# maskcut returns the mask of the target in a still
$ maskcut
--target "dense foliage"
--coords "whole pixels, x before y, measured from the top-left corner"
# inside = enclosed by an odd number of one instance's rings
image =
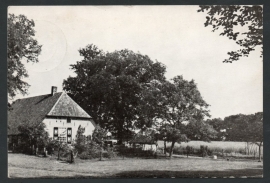
[[[76,77],[70,77],[65,80],[63,84],[64,88],[94,119],[100,126],[115,134],[120,142],[132,138],[132,132],[136,129],[143,129],[153,127],[160,127],[165,125],[166,133],[161,132],[165,130],[159,129],[165,139],[174,143],[188,140],[187,135],[203,139],[205,139],[215,130],[208,130],[212,126],[202,123],[204,116],[209,116],[208,105],[203,99],[198,89],[194,80],[188,81],[181,76],[177,76],[168,82],[164,75],[167,68],[159,62],[154,62],[147,56],[127,50],[115,51],[111,53],[105,53],[93,45],[89,45],[84,48],[79,50],[80,55],[83,56],[83,60],[79,61],[75,64],[71,65],[71,69],[76,73]],[[200,125],[194,122],[190,123],[187,131],[183,122],[188,122],[192,120],[202,124]],[[190,131],[196,126],[195,132],[191,135]],[[174,146],[172,144],[172,151]]]
[[[42,122],[41,124],[35,126],[27,124],[21,125],[18,126],[19,135],[20,143],[18,144],[19,146],[17,150],[21,152],[30,153],[34,153],[32,152],[28,152],[38,148],[42,148],[48,145],[49,139],[49,137],[47,131],[45,130],[45,126]]]
[[[161,109],[159,113],[161,120],[159,123],[159,132],[163,139],[163,140],[167,141],[172,142],[170,153],[170,157],[173,151],[174,145],[177,141],[179,143],[187,141],[196,137],[202,140],[209,140],[208,136],[216,132],[211,126],[204,123],[203,122],[204,117],[209,116],[208,104],[204,101],[199,91],[198,90],[194,80],[189,81],[185,80],[182,76],[176,76],[170,81],[164,82],[161,88],[162,97],[158,100],[161,105]]]
[[[34,40],[35,32],[33,28],[35,25],[34,21],[27,19],[27,17],[23,15],[16,16],[13,14],[9,14],[7,24],[7,65],[8,69],[7,70],[8,92],[8,97],[11,99],[15,97],[17,92],[19,92],[23,94],[27,94],[27,89],[30,85],[24,81],[23,82],[23,78],[28,77],[28,74],[23,62],[31,62],[35,63],[38,62],[38,56],[41,51],[41,46],[35,38]]]
[[[105,53],[93,45],[88,45],[87,47],[79,50],[80,55],[83,56],[83,60],[79,61],[75,64],[70,67],[78,76],[68,78],[63,82],[64,90],[70,93],[71,97],[90,114],[101,127],[108,129],[113,133],[115,133],[120,141],[124,138],[123,134],[136,126],[135,122],[141,117],[140,112],[140,104],[143,99],[142,93],[150,82],[154,80],[164,81],[165,66],[158,62],[154,62],[147,56],[127,50],[115,51],[111,53]]]
[[[218,136],[221,138],[217,139],[217,140],[236,141],[242,141],[246,142],[257,141],[262,141],[263,137],[263,115],[262,111],[257,113],[248,115],[241,114],[233,115],[224,118],[224,120],[223,120],[219,118],[212,119],[208,119],[206,122],[210,125],[212,125],[215,130],[219,132]]]
[[[223,62],[231,63],[238,60],[243,56],[247,57],[252,50],[253,52],[257,46],[262,48],[263,44],[263,7],[258,5],[249,6],[231,5],[201,5],[198,12],[206,12],[207,14],[206,19],[205,26],[212,26],[214,32],[220,28],[224,28],[219,35],[226,36],[230,39],[234,40],[242,48],[238,50],[228,52],[229,58],[224,60]],[[262,50],[261,52],[261,58],[262,56]]]
[[[218,136],[220,137],[220,140],[233,141],[240,141],[249,143],[253,143],[259,146],[259,155],[261,155],[261,148],[263,144],[263,112],[259,112],[254,114],[248,115],[239,114],[235,115],[232,115],[224,118],[224,120],[219,119],[215,119],[209,120],[206,122],[211,125],[219,132]]]

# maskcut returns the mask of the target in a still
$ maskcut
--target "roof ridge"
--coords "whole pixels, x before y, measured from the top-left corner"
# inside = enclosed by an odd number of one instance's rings
[[[12,110],[8,111],[8,124],[10,125],[10,129],[8,131],[9,134],[16,134],[20,131],[18,131],[18,126],[25,123],[26,124],[34,125],[35,126],[40,124],[44,119],[47,114],[63,92],[58,92],[53,95],[49,94],[30,97],[21,99],[16,101],[12,103]]]
[[[17,98],[14,102],[18,100],[22,100],[27,99],[38,97],[50,95],[52,94],[44,94],[42,95],[38,95],[30,97],[22,98],[18,99]],[[63,92],[56,92],[55,94],[61,93],[65,93]]]

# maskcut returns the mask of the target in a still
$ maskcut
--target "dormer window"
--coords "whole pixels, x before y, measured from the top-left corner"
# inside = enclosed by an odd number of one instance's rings
[[[67,119],[67,123],[71,123],[71,118],[69,116]]]

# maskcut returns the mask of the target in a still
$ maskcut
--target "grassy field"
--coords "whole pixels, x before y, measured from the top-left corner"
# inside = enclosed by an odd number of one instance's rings
[[[239,142],[221,141],[213,141],[209,142],[199,141],[191,141],[187,143],[183,142],[180,144],[176,143],[175,146],[175,147],[179,147],[184,148],[187,146],[191,146],[196,149],[200,149],[201,144],[202,145],[205,146],[208,146],[209,149],[213,150],[213,152],[217,151],[221,152],[222,150],[223,149],[226,153],[227,151],[232,153],[239,152],[243,152],[247,153],[249,150],[249,154],[258,156],[259,154],[259,148],[257,145],[253,144],[249,144],[248,149],[247,148],[247,143],[245,142]],[[164,146],[164,142],[162,141],[158,141],[158,146],[159,148],[163,148]],[[172,143],[167,143],[167,146],[170,146],[171,144]],[[263,148],[262,146],[261,152],[263,152]]]
[[[179,158],[167,159],[163,158],[159,159],[116,159],[100,161],[96,160],[82,160],[76,159],[74,164],[70,164],[63,162],[56,161],[56,158],[44,158],[19,154],[8,154],[8,170],[10,178],[36,178],[34,177],[43,178],[156,178],[177,178],[188,177],[197,178],[201,177],[208,178],[214,177],[218,178],[231,177],[241,178],[252,177],[261,178],[263,173],[263,167],[262,162],[252,161],[233,161],[215,160],[208,158]]]
[[[176,143],[175,147],[176,146],[179,146],[186,147],[187,145],[192,146],[195,148],[200,148],[200,145],[205,145],[209,147],[210,148],[225,148],[223,149],[230,148],[236,148],[234,149],[245,148],[246,146],[246,142],[239,142],[221,141],[213,141],[209,142],[199,141],[191,141],[187,143],[183,142],[180,144]],[[164,142],[162,141],[158,141],[158,145],[159,147],[163,147],[164,146]],[[255,145],[251,146],[254,147],[259,148]],[[168,142],[167,145],[168,145],[172,144]]]

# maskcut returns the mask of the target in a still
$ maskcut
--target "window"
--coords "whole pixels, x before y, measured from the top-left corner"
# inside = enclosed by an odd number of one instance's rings
[[[58,127],[54,127],[53,136],[54,140],[57,140],[58,138]]]
[[[71,118],[69,116],[67,119],[67,123],[71,123]]]
[[[59,140],[61,142],[68,142],[66,143],[71,144],[72,140],[72,128],[58,127],[54,127],[53,136],[54,140]]]
[[[58,140],[61,142],[66,142],[66,137],[65,136],[61,136],[57,138],[59,139]]]
[[[67,131],[67,143],[70,144],[71,144],[72,138],[72,128],[68,128]]]

